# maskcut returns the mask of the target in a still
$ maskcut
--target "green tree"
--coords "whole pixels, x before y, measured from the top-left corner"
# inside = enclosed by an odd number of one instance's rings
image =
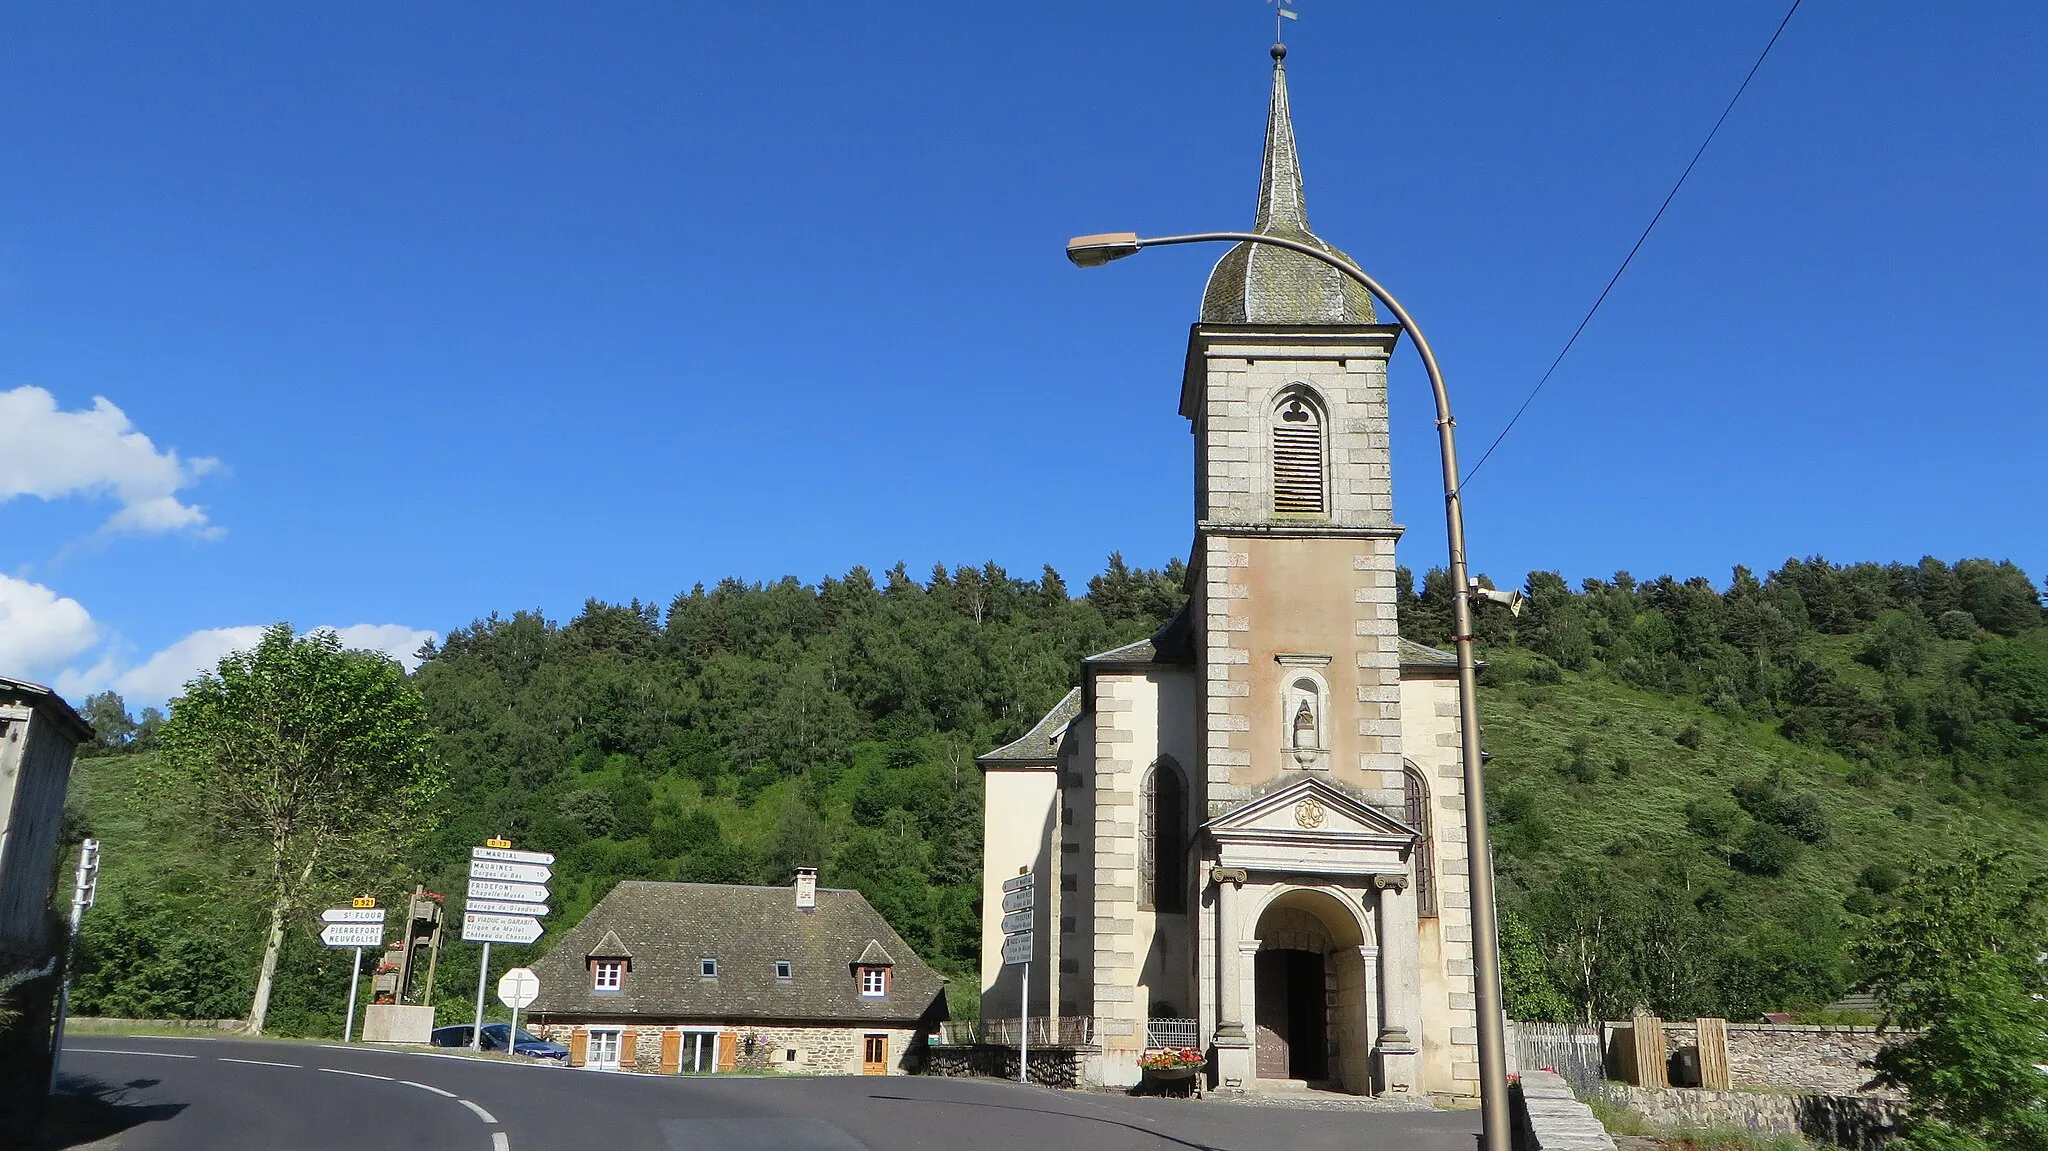
[[[288,921],[315,893],[375,874],[427,834],[444,779],[432,756],[425,704],[398,664],[382,654],[344,650],[333,631],[296,636],[287,623],[268,628],[254,649],[229,654],[186,685],[162,731],[163,766],[208,819],[208,829],[232,852],[255,857],[263,875],[270,915],[248,1022],[252,1033],[262,1032]]]
[[[1854,950],[1864,987],[1876,997],[1889,1025],[1920,1032],[1883,1050],[1875,1060],[1879,1081],[1908,1091],[1907,1147],[1945,1151],[1975,1151],[1992,1148],[2037,1151],[2048,1147],[2048,1077],[2036,1068],[2048,1060],[2048,973],[2041,960],[2048,951],[2048,877],[2024,867],[2010,855],[1979,852],[1953,861],[1921,863],[1897,891],[1898,901],[1875,919]]]

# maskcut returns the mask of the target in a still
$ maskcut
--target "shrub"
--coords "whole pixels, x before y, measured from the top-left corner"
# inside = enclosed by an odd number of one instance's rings
[[[1692,750],[1697,750],[1704,744],[1704,733],[1699,723],[1695,721],[1678,733],[1675,739],[1678,744]]]
[[[1950,640],[1970,640],[1975,638],[1978,629],[1976,619],[1969,612],[1958,610],[1952,610],[1941,613],[1935,624],[1936,633],[1942,638]]]
[[[1759,876],[1775,876],[1783,874],[1797,858],[1800,842],[1771,824],[1755,822],[1740,839],[1734,863],[1743,870]]]
[[[1729,841],[1742,823],[1744,815],[1736,805],[1726,800],[1714,798],[1701,798],[1688,804],[1685,811],[1688,830],[1701,838],[1717,843]]]

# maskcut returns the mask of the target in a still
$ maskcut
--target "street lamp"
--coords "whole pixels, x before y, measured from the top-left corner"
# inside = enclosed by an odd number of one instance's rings
[[[1445,495],[1461,725],[1461,742],[1472,905],[1477,1027],[1482,1104],[1484,1151],[1508,1151],[1510,1132],[1506,1091],[1503,1015],[1490,843],[1485,815],[1471,600],[1476,593],[1468,575],[1453,420],[1446,389],[1433,351],[1407,310],[1373,279],[1345,258],[1310,244],[1278,236],[1241,232],[1213,232],[1151,238],[1124,231],[1078,237],[1067,243],[1067,257],[1080,268],[1097,267],[1149,247],[1212,242],[1249,242],[1284,248],[1321,261],[1359,284],[1384,304],[1411,337],[1422,360],[1434,394]]]

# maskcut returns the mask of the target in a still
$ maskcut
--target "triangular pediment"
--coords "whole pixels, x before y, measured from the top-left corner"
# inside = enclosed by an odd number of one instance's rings
[[[1330,839],[1406,844],[1418,837],[1416,830],[1318,776],[1305,776],[1256,798],[1208,823],[1205,828],[1219,840],[1246,836]]]

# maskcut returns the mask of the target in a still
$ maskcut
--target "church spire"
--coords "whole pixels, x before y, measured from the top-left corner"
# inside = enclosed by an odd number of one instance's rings
[[[1246,242],[1233,247],[1218,262],[1205,289],[1201,320],[1210,323],[1264,323],[1334,325],[1371,324],[1377,320],[1370,294],[1322,262],[1279,248]],[[1271,97],[1253,231],[1306,242],[1343,257],[1342,253],[1309,230],[1284,65],[1287,47],[1276,43],[1270,52],[1274,61]]]
[[[1259,195],[1253,231],[1295,235],[1308,233],[1301,172],[1291,119],[1284,61],[1286,50],[1284,44],[1276,43],[1271,50],[1274,63],[1271,96]]]

